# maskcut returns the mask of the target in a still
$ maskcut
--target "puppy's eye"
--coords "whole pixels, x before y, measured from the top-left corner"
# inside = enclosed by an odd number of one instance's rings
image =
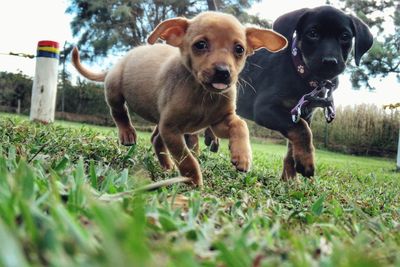
[[[236,46],[235,44],[234,51],[237,57],[238,56],[242,56],[244,54],[245,50],[243,46],[238,44]]]
[[[352,36],[351,34],[347,32],[343,32],[340,37],[340,40],[344,42],[347,42],[351,40]]]
[[[310,39],[315,39],[313,40],[319,39],[320,35],[319,34],[316,30],[312,30],[308,32],[307,35]]]
[[[204,40],[200,40],[202,41],[199,41],[195,43],[194,44],[193,46],[195,50],[202,51],[204,51],[208,49],[208,43]]]

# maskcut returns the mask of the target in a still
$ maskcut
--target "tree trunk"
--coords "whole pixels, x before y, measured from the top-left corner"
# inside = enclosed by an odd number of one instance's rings
[[[218,10],[217,5],[215,0],[207,0],[208,8],[208,10],[212,11],[216,11]]]

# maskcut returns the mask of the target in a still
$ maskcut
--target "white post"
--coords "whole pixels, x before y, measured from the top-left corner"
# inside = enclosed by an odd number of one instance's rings
[[[397,171],[400,171],[400,130],[399,133],[399,137],[398,144],[397,159]]]
[[[20,114],[21,112],[21,99],[18,99],[17,102],[17,114]]]
[[[59,48],[59,43],[52,41],[39,41],[37,49],[36,62],[35,76],[32,89],[32,93],[30,115],[30,119],[46,123],[54,122],[56,98],[58,74]]]

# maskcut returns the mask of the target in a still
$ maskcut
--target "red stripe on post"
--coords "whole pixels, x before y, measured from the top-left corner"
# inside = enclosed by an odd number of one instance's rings
[[[45,47],[43,46],[49,47],[53,47],[58,49],[59,47],[59,43],[54,41],[44,40],[43,41],[39,41],[38,44],[39,47]]]

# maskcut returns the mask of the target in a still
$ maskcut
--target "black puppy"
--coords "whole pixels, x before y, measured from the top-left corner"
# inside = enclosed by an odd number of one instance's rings
[[[373,39],[368,27],[359,19],[330,6],[322,6],[313,9],[305,8],[282,15],[273,24],[273,29],[286,37],[289,42],[288,49],[282,52],[274,54],[263,51],[259,51],[248,59],[246,69],[241,73],[243,82],[238,93],[237,113],[241,116],[253,121],[262,126],[281,132],[288,140],[288,151],[284,161],[282,179],[294,178],[298,172],[307,177],[314,176],[314,150],[310,125],[312,114],[315,107],[324,107],[326,111],[326,118],[329,123],[334,117],[334,108],[332,96],[332,91],[338,87],[338,80],[337,76],[343,72],[351,50],[353,37],[355,41],[354,58],[358,66],[361,57],[372,45]],[[206,134],[206,143],[210,143],[213,138]]]

